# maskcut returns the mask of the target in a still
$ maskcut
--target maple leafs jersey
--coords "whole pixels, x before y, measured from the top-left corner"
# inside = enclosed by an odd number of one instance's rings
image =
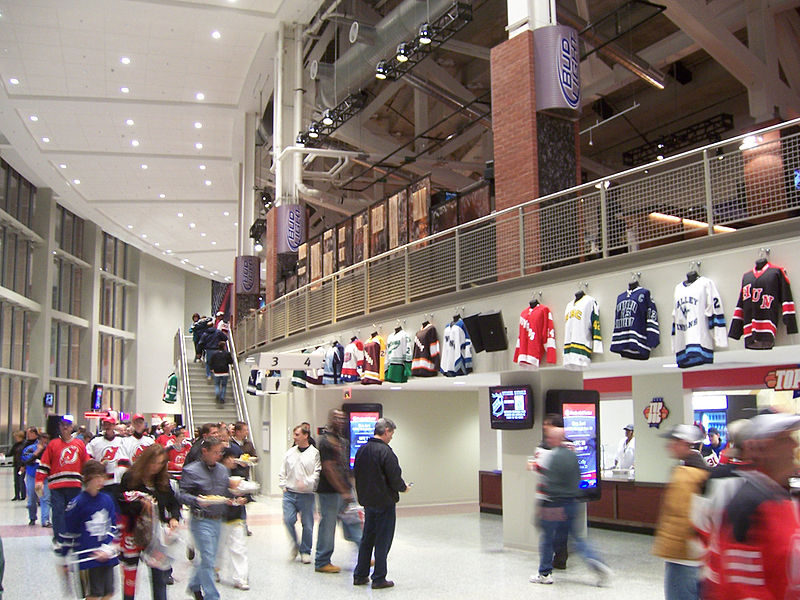
[[[364,346],[364,368],[361,383],[365,385],[375,384],[376,385],[381,385],[384,378],[384,367],[386,346],[384,340],[381,336],[376,334],[368,339]]]
[[[86,447],[86,451],[91,457],[105,465],[107,475],[108,479],[105,485],[110,485],[121,482],[122,475],[130,465],[130,458],[127,451],[127,447],[126,438],[116,436],[110,440],[103,435],[99,435],[92,439]]]
[[[386,344],[386,357],[385,380],[390,382],[399,383],[405,383],[411,373],[412,349],[412,343],[410,335],[404,329],[399,329],[392,333],[388,338]]]
[[[615,311],[615,318],[610,351],[619,354],[624,357],[639,360],[645,360],[649,358],[652,349],[659,345],[660,339],[658,316],[656,306],[651,297],[650,291],[644,288],[638,287],[627,290],[618,296]]]
[[[565,338],[563,354],[563,365],[570,370],[582,370],[590,365],[592,353],[602,354],[603,350],[597,301],[591,296],[585,294],[579,299],[570,301],[565,310]]]
[[[445,327],[444,334],[444,341],[441,355],[440,370],[445,376],[451,377],[465,375],[472,372],[472,344],[462,318],[455,322],[452,322]]]
[[[340,383],[344,352],[343,346],[337,341],[330,347],[326,351],[323,369],[323,375],[322,384],[336,384]]]
[[[773,347],[779,319],[782,316],[788,334],[798,333],[795,310],[788,277],[783,268],[767,263],[760,269],[755,268],[743,274],[738,302],[731,323],[729,337],[739,340],[744,333],[746,349],[769,349]]]
[[[518,339],[516,345],[513,361],[524,368],[537,368],[543,358],[550,363],[556,363],[556,350],[554,326],[551,310],[546,306],[538,303],[533,307],[526,307],[520,315]]]
[[[411,372],[413,376],[420,377],[432,377],[438,374],[440,366],[440,347],[438,334],[434,325],[429,323],[419,330],[415,335],[413,343],[412,363]]]
[[[674,293],[672,336],[672,348],[676,355],[676,361],[679,367],[686,368],[713,362],[713,347],[727,347],[726,326],[721,298],[713,281],[708,278],[701,276],[691,283],[685,281],[676,285]]]
[[[344,348],[344,358],[342,366],[341,377],[342,381],[347,382],[354,382],[359,380],[362,376],[364,364],[364,345],[362,341],[357,338],[353,338]]]

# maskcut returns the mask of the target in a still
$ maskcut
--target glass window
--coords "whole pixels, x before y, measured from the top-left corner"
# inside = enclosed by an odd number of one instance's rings
[[[9,401],[10,385],[11,379],[7,377],[2,377],[0,380],[0,444],[7,445],[10,440],[10,436],[11,432],[7,417],[9,409]]]
[[[5,210],[7,209],[6,200],[7,195],[6,190],[7,181],[8,167],[4,161],[0,161],[0,209]]]
[[[82,332],[78,327],[72,326],[70,328],[70,338],[69,343],[70,347],[68,365],[68,377],[72,379],[79,379],[80,351],[80,340]]]
[[[8,179],[7,204],[7,211],[12,217],[17,218],[18,214],[19,181],[19,176],[16,172],[10,171]]]
[[[70,313],[76,316],[81,316],[82,306],[82,295],[83,291],[82,284],[82,276],[83,270],[77,266],[73,266],[71,270],[72,280],[70,288],[72,296]]]
[[[15,270],[16,239],[17,235],[9,230],[6,230],[3,263],[3,272],[2,285],[7,288],[13,289],[13,281]]]
[[[0,312],[0,366],[6,368],[10,367],[11,342],[12,338],[12,314],[13,310],[10,304],[3,303]]]
[[[11,358],[11,368],[15,370],[23,370],[24,364],[24,346],[25,336],[24,331],[25,327],[24,318],[24,311],[16,307],[13,312],[13,344]]]
[[[30,242],[20,236],[17,240],[16,251],[16,266],[14,280],[14,290],[19,293],[27,297],[30,292],[30,284],[28,276],[29,271],[28,266]]]
[[[111,382],[117,384],[124,384],[124,349],[125,347],[124,340],[118,338],[113,341],[113,357],[112,380]]]
[[[30,226],[31,216],[31,204],[30,200],[31,196],[31,184],[22,177],[20,180],[18,211],[18,220],[26,226]]]
[[[60,245],[62,249],[74,255],[72,248],[73,236],[73,214],[67,210],[63,210],[62,236],[60,239]]]
[[[104,233],[103,254],[103,269],[108,272],[113,272],[114,262],[114,252],[115,248],[114,243],[114,237]]]

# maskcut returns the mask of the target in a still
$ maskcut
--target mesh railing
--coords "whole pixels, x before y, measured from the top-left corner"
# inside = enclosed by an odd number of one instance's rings
[[[241,352],[320,326],[450,292],[524,276],[544,270],[707,235],[723,234],[768,221],[800,215],[800,118],[778,126],[701,148],[522,204],[401,247],[314,282],[275,301],[238,324],[235,342]]]

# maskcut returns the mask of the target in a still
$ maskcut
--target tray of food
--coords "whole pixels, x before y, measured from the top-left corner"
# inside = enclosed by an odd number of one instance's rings
[[[199,495],[198,498],[198,502],[205,505],[217,505],[224,504],[228,502],[228,498],[224,496],[218,495]]]

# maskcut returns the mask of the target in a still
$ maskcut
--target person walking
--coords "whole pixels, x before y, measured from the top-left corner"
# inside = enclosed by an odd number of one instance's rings
[[[353,578],[353,585],[365,585],[369,580],[370,563],[374,549],[375,559],[371,588],[378,589],[393,587],[395,582],[387,579],[387,559],[394,535],[396,520],[396,504],[399,500],[399,493],[408,491],[408,486],[404,481],[397,457],[389,446],[396,429],[395,423],[389,419],[381,418],[376,423],[373,437],[360,447],[355,456],[354,471],[358,501],[364,508],[365,517],[363,534],[359,548],[358,559]]]
[[[249,565],[246,542],[247,532],[244,517],[244,503],[227,506],[226,512],[222,520],[220,542],[218,547],[216,566],[217,582],[227,577],[228,572],[230,572],[234,587],[241,590],[249,590]],[[223,450],[221,462],[230,472],[235,465],[236,452],[229,446]],[[241,479],[236,484],[232,483],[231,486],[241,484]],[[245,498],[249,501],[249,497],[243,496]]]
[[[663,497],[656,527],[653,554],[665,559],[664,593],[666,600],[697,600],[699,596],[700,567],[702,563],[703,551],[699,540],[694,543],[695,533],[690,513],[694,495],[699,493],[709,474],[707,465],[700,453],[695,449],[702,439],[702,432],[693,425],[678,424],[661,436],[668,439],[668,451],[671,457],[681,462],[674,468]]]
[[[22,451],[27,444],[25,442],[25,432],[20,430],[13,433],[13,438],[14,442],[9,450],[9,454],[11,455],[13,460],[14,482],[14,496],[11,501],[26,500],[25,469],[21,461],[21,455]]]
[[[546,441],[551,450],[547,463],[540,468],[543,494],[549,499],[538,502],[537,522],[541,530],[539,544],[540,560],[538,572],[530,577],[531,583],[544,584],[553,584],[554,580],[552,576],[555,540],[560,537],[568,541],[570,537],[575,541],[575,548],[596,575],[598,586],[606,586],[612,571],[601,559],[596,551],[581,534],[577,520],[578,500],[581,496],[580,485],[580,470],[575,452],[565,446],[564,428],[551,426],[546,433]]]
[[[50,497],[49,488],[44,486],[37,487],[36,480],[40,460],[46,448],[47,443],[45,434],[39,434],[36,427],[28,428],[26,444],[21,453],[21,462],[26,473],[27,505],[29,519],[28,526],[34,526],[37,518],[37,511],[41,513],[41,525],[48,528],[51,524],[50,519]]]
[[[310,556],[313,538],[314,512],[314,492],[317,487],[321,470],[321,463],[318,450],[309,444],[310,430],[301,424],[293,429],[294,445],[286,452],[279,474],[279,486],[283,491],[282,507],[284,520],[292,545],[289,559],[294,560],[299,552],[302,563],[307,564],[311,562]],[[302,534],[299,543],[295,527],[299,512],[301,520]]]
[[[233,363],[233,359],[230,353],[227,349],[227,340],[219,341],[216,351],[207,359],[207,366],[214,378],[215,394],[217,405],[223,405],[225,401],[225,395],[229,378],[229,366]]]

